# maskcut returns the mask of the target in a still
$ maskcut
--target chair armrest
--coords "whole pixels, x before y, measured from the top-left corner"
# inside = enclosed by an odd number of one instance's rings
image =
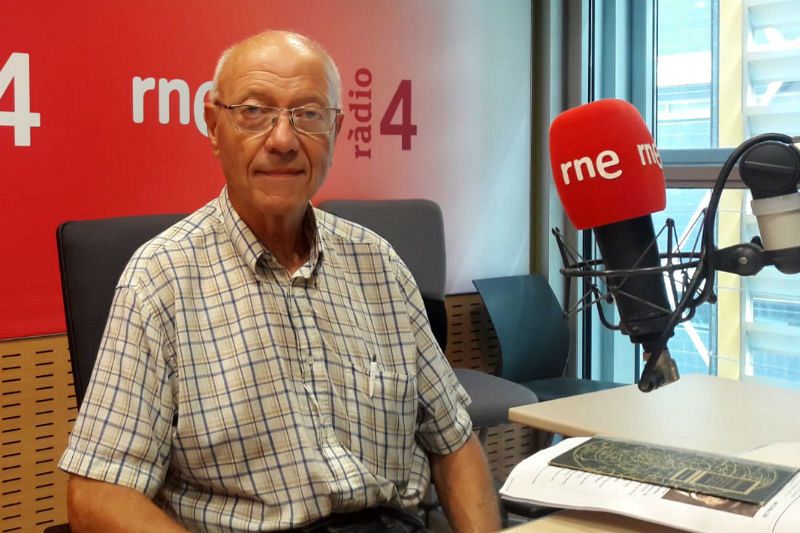
[[[47,527],[44,531],[44,533],[71,533],[71,529],[68,523],[66,524],[60,524]]]

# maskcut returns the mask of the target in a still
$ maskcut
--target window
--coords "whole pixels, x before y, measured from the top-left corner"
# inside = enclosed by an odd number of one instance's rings
[[[669,2],[659,2],[657,14],[658,18],[656,74],[656,136],[660,148],[685,149],[710,148],[718,146],[714,117],[717,107],[713,80],[712,76],[718,55],[713,38],[714,19],[711,1],[673,0]]]
[[[706,206],[716,174],[733,147],[758,134],[771,131],[800,136],[800,6],[796,0],[661,0],[649,11],[641,9],[631,15],[629,28],[653,26],[654,75],[648,77],[645,66],[632,61],[628,73],[633,89],[631,94],[600,94],[596,98],[614,96],[630,99],[649,118],[664,161],[668,185],[666,211],[653,215],[656,232],[668,216],[675,220],[678,235],[685,239],[685,248],[691,248],[700,211]],[[668,346],[682,373],[701,372],[742,379],[759,380],[800,389],[800,275],[787,276],[768,266],[755,276],[745,277],[719,272],[714,289],[719,301],[714,305],[704,304],[692,320],[679,326]],[[729,180],[716,218],[715,241],[719,248],[748,241],[760,231],[750,209],[750,195],[734,173]],[[599,377],[629,382],[639,370],[617,362],[634,354],[630,342],[619,334],[602,333]],[[607,41],[610,32],[621,30],[605,25],[601,37]],[[665,237],[659,240],[660,249],[665,250]],[[651,91],[635,88],[652,84]]]

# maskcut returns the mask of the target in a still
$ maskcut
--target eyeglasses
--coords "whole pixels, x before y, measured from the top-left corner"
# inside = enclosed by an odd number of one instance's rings
[[[238,104],[230,105],[217,102],[214,104],[230,111],[236,127],[240,130],[255,133],[264,133],[269,131],[277,124],[280,114],[284,111],[289,112],[290,122],[295,131],[310,134],[320,134],[327,133],[333,128],[336,118],[341,111],[337,108],[313,106],[304,106],[292,108],[283,108],[250,104]]]

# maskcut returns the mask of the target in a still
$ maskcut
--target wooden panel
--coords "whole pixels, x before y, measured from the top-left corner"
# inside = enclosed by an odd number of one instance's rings
[[[37,532],[52,524],[66,522],[65,492],[67,476],[56,467],[76,414],[75,402],[66,336],[53,336],[0,342],[0,532]]]
[[[499,358],[499,343],[487,312],[479,296],[475,294],[469,294],[448,296],[445,301],[448,317],[448,331],[447,356],[454,367],[480,370],[495,374]]]
[[[500,346],[492,323],[479,295],[476,293],[450,296],[445,299],[448,316],[448,341],[446,354],[453,367],[477,369],[495,375],[500,359]],[[548,436],[520,424],[510,422],[489,428],[484,445],[492,472],[496,480],[501,481],[505,479],[513,466],[542,447]]]
[[[513,467],[523,459],[541,449],[541,442],[542,434],[532,428],[515,423],[510,422],[506,424],[500,424],[489,429],[485,445],[487,455],[494,478],[500,481],[505,480]]]

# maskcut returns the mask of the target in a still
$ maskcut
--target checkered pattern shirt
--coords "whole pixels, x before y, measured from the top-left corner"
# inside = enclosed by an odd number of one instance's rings
[[[138,249],[119,280],[90,385],[59,467],[67,472],[136,489],[148,496],[191,531],[268,531],[292,528],[328,515],[383,504],[409,508],[419,502],[431,478],[426,452],[442,454],[458,449],[470,434],[471,422],[465,408],[469,401],[432,335],[418,289],[407,267],[386,241],[364,228],[309,206],[307,220],[315,236],[309,261],[291,276],[281,267],[234,211],[225,191],[216,199]]]

